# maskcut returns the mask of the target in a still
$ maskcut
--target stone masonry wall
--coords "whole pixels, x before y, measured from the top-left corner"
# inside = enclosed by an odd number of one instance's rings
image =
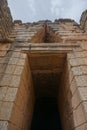
[[[66,44],[69,43],[80,43],[84,41],[87,41],[87,35],[85,31],[80,28],[79,23],[78,25],[75,21],[71,20],[67,20],[65,19],[63,20],[59,20],[58,22],[50,23],[48,25],[50,29],[50,32],[53,32],[55,36],[54,40],[55,42],[66,43]]]
[[[61,80],[59,89],[58,94],[58,104],[60,116],[63,130],[74,130],[74,123],[73,118],[72,114],[73,116],[72,106],[71,97],[72,99],[72,94],[70,89],[70,85],[72,80],[71,73],[70,69],[69,69],[67,60],[66,59],[64,66],[63,73],[61,77]]]
[[[64,26],[62,28],[59,26],[60,31],[57,29],[58,27],[56,23],[57,28],[55,27],[51,25],[51,26],[58,36],[61,35],[61,39],[62,38],[66,39],[67,38],[67,42],[69,41],[71,44],[74,40],[74,42],[79,43],[81,48],[79,50],[75,50],[75,49],[70,53],[67,54],[67,57],[66,62],[64,66],[63,75],[62,73],[61,81],[58,98],[59,102],[58,103],[59,105],[60,115],[62,123],[63,130],[87,130],[87,89],[86,91],[87,83],[87,41],[86,30],[84,33],[84,29],[82,30],[74,23],[76,25],[72,26],[72,23],[65,23],[63,22],[59,24]],[[65,31],[64,27],[65,26],[66,29],[68,27],[64,25],[66,25],[69,25],[67,30]],[[66,40],[62,41],[67,44],[66,41]],[[86,25],[85,24],[84,28],[85,26],[85,30],[86,29]]]
[[[69,53],[67,56],[67,61],[65,65],[65,70],[64,68],[63,74],[61,78],[61,82],[60,86],[61,86],[59,90],[59,97],[58,95],[59,103],[58,101],[60,113],[62,124],[63,130],[87,130],[87,52],[85,51],[77,51],[75,52]]]
[[[12,17],[10,11],[9,7],[8,6],[7,0],[0,0],[0,41],[7,41],[9,36],[9,34],[11,30],[13,23]]]
[[[80,25],[81,29],[82,29],[87,32],[87,10],[83,12],[80,20]]]
[[[11,37],[9,38],[16,42],[17,42],[21,43],[19,44],[27,42],[30,43],[28,42],[32,43],[30,42],[35,43],[39,42],[40,43],[44,41],[45,31],[44,24],[37,24],[39,23],[35,24],[26,24],[28,23],[24,24],[23,24],[19,22],[18,22],[16,25],[14,21],[14,25],[11,33],[9,37]]]
[[[32,82],[31,74],[29,66],[29,59],[28,59],[26,54],[24,54],[20,53],[20,49],[18,50],[19,49],[12,51],[10,50],[5,57],[0,60],[0,129],[3,130],[27,130],[30,126],[32,117],[34,101],[33,85]]]
[[[71,74],[72,79],[71,83],[70,88],[72,95],[71,101],[72,103],[73,118],[74,120],[74,129],[77,130],[86,130],[87,128],[87,93],[86,95],[87,89],[86,91],[87,87],[87,74],[86,76],[87,72],[87,52],[84,50],[81,51],[72,53],[68,55],[68,62],[70,66],[69,65],[70,69],[71,73],[72,71],[72,76]]]

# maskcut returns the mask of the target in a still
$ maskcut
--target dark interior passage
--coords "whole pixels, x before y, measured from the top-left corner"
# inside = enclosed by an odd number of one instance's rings
[[[40,98],[36,100],[35,108],[34,112],[31,126],[31,130],[62,130],[61,127],[61,125],[58,111],[57,102],[56,98],[48,98],[44,97],[46,98]]]

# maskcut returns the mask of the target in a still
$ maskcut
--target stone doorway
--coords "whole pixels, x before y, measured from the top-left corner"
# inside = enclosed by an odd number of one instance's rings
[[[42,107],[46,109],[45,104],[48,100],[48,104],[52,103],[52,106],[48,105],[47,109],[51,110],[50,109],[51,107],[55,107],[52,109],[56,109],[57,115],[57,127],[52,129],[58,129],[58,127],[62,127],[62,130],[73,130],[74,126],[73,116],[72,105],[72,95],[70,86],[71,78],[71,72],[68,64],[67,57],[67,53],[73,49],[74,45],[75,44],[71,44],[64,45],[63,44],[61,49],[61,44],[54,44],[54,47],[51,43],[49,48],[48,46],[49,45],[44,43],[41,45],[37,44],[35,45],[31,45],[31,49],[29,52],[29,61],[32,77],[34,92],[35,98],[35,102],[32,121],[31,129],[34,130],[35,119],[37,120],[37,116],[39,112],[39,108],[42,112],[43,110],[42,108],[41,110],[40,104],[42,104]],[[43,122],[44,122],[44,118],[42,122],[40,122],[39,124]],[[53,105],[53,99],[55,103]],[[37,126],[37,129],[39,129],[39,126]],[[37,108],[36,106],[38,106],[38,110]],[[53,112],[54,114],[55,116],[55,112]],[[60,120],[58,119],[60,116]],[[60,124],[59,122],[61,122],[61,126]],[[52,114],[51,112],[50,116]],[[38,122],[35,123],[38,124],[38,123]],[[58,51],[57,49],[58,46]],[[42,118],[44,117],[39,117]],[[49,128],[50,129],[53,127]],[[43,47],[43,51],[42,49]],[[50,119],[49,121],[51,121]],[[44,129],[46,129],[45,127]],[[61,128],[59,129],[61,130]],[[55,50],[52,50],[53,49]]]
[[[65,61],[66,61],[66,56],[65,54],[47,53],[38,54],[40,53],[36,54],[30,54],[29,57],[30,63],[30,67],[32,75],[33,85],[34,89],[35,101],[34,110],[31,125],[31,130],[45,130],[43,129],[49,130],[47,129],[54,130],[62,130],[62,128],[60,118],[60,114],[58,110],[58,95],[60,84],[62,74]]]

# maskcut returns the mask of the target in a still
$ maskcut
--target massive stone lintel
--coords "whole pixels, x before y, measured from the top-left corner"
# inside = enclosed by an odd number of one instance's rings
[[[77,50],[78,49],[79,51],[80,47],[80,44],[76,43],[72,43],[74,44],[70,43],[65,44],[63,43],[49,43],[51,44],[47,43],[40,43],[42,44],[36,43],[37,44],[33,43],[22,43],[24,44],[20,44],[15,47],[19,47],[23,49],[22,50],[23,52],[36,53],[40,52],[43,53],[47,52],[58,53],[62,53],[60,52],[65,53],[67,53],[72,51],[76,49]]]

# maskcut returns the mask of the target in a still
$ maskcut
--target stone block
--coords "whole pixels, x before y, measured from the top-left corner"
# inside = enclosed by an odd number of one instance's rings
[[[75,76],[75,80],[76,80],[77,87],[87,87],[87,75],[82,75],[80,76]]]
[[[9,86],[12,87],[19,87],[21,79],[21,76],[19,76],[13,75]]]
[[[1,51],[0,49],[0,57],[4,57],[5,56],[7,51]]]
[[[79,87],[78,89],[80,97],[82,101],[87,101],[87,87]]]
[[[19,59],[18,63],[17,64],[17,65],[24,66],[25,62],[25,59]]]
[[[75,53],[72,52],[67,54],[67,58],[70,59],[75,58]]]
[[[3,99],[5,96],[7,91],[7,87],[0,87],[0,101],[3,101]]]
[[[8,121],[0,121],[0,130],[7,130],[8,128]]]
[[[76,109],[74,112],[74,117],[75,121],[74,119],[75,127],[77,127],[81,125],[86,122],[86,119],[84,111],[83,106],[81,103]]]
[[[13,52],[12,55],[13,58],[19,58],[21,54],[21,52]]]
[[[9,51],[8,52],[6,55],[6,57],[10,58],[12,55],[12,51],[13,50]]]
[[[87,65],[87,58],[77,58],[75,59],[71,59],[69,60],[70,64],[72,67],[75,66],[83,66]]]
[[[27,55],[26,53],[21,53],[21,58],[25,59]]]
[[[9,57],[4,57],[0,59],[0,64],[8,64],[9,60]]]
[[[17,58],[10,58],[9,62],[7,63],[9,64],[16,65],[18,63],[19,59]]]
[[[0,120],[1,120],[5,121],[3,120],[7,121],[5,120],[10,120],[10,118],[12,113],[13,105],[15,105],[11,102],[3,102],[0,110]]]
[[[0,82],[0,86],[8,86],[9,85],[12,78],[12,75],[11,75],[7,74],[9,75],[4,75],[1,80]]]
[[[16,67],[15,65],[8,65],[6,68],[5,73],[8,74],[13,74],[14,71]]]
[[[80,52],[69,53],[68,56],[69,59],[78,58],[86,58],[87,56],[87,52],[85,51],[78,51]]]
[[[72,70],[75,76],[78,75],[76,76],[87,74],[87,66],[79,66],[75,67],[72,67]]]
[[[87,123],[85,123],[75,128],[75,130],[87,130]]]
[[[14,73],[16,75],[21,75],[23,71],[23,66],[16,66]]]
[[[87,42],[86,41],[81,43],[81,48],[86,51],[87,51]]]
[[[0,44],[0,50],[4,51],[8,51],[11,45],[12,44],[7,43],[9,44]]]
[[[10,86],[7,90],[4,100],[5,101],[15,101],[17,94],[18,88],[10,88]]]
[[[71,101],[72,103],[72,107],[75,111],[76,107],[78,107],[81,102],[82,101],[80,96],[79,93],[78,89],[77,89],[74,94]]]
[[[0,64],[0,72],[1,74],[5,72],[7,64]]]

